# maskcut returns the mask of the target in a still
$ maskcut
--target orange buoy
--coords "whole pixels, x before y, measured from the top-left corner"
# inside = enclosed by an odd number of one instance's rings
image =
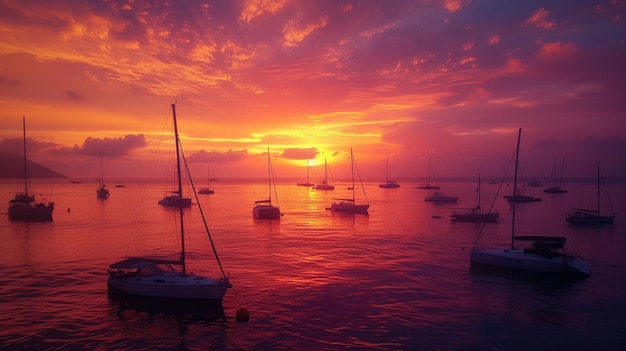
[[[245,308],[241,307],[236,313],[236,321],[239,322],[248,322],[249,320],[249,311]]]

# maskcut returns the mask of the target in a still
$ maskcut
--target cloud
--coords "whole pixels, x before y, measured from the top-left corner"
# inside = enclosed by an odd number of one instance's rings
[[[20,83],[20,81],[18,79],[11,77],[3,75],[0,75],[0,86],[8,87],[10,88],[18,86]]]
[[[65,94],[70,100],[77,101],[85,101],[86,99],[84,96],[75,92],[70,90],[66,90],[65,93]]]
[[[248,157],[248,151],[244,149],[245,150],[234,151],[230,149],[226,152],[221,152],[214,150],[208,152],[202,149],[186,158],[190,163],[232,163],[239,162],[243,160]]]
[[[548,19],[549,13],[545,8],[540,8],[529,18],[525,22],[524,20],[523,26],[528,27],[535,27],[547,29],[552,29],[556,26],[555,22]]]
[[[282,158],[297,160],[301,160],[312,159],[318,154],[317,149],[313,147],[309,148],[288,148],[283,151]]]
[[[118,158],[120,157],[129,155],[133,150],[145,147],[147,142],[143,134],[137,135],[127,135],[123,137],[115,138],[96,138],[88,137],[84,142],[82,146],[75,145],[71,148],[61,148],[53,152],[57,154],[69,154],[89,156],[97,156]]]
[[[61,147],[61,145],[53,142],[44,142],[35,140],[31,138],[26,138],[26,147],[29,154],[33,153],[37,153],[43,151],[53,150]],[[13,153],[21,155],[23,154],[23,148],[24,142],[22,138],[4,138],[0,143],[0,151],[5,152]]]
[[[290,20],[283,28],[284,40],[284,45],[288,47],[292,47],[296,46],[315,31],[320,28],[324,27],[328,24],[329,18],[327,15],[322,15],[321,17],[314,21],[302,23],[303,21],[299,18]]]
[[[275,14],[279,10],[286,4],[287,0],[246,0],[243,6],[239,20],[249,23],[255,18],[261,16],[265,14]]]

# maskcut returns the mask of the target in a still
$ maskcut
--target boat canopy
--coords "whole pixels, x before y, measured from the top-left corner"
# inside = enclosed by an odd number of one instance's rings
[[[351,199],[345,198],[332,198],[333,200],[344,201],[354,202],[356,200],[349,198]]]
[[[179,260],[171,260],[150,258],[140,257],[130,257],[124,260],[110,265],[110,268],[119,269],[135,269],[150,268],[155,266],[159,264],[171,264],[180,265],[183,263]]]
[[[526,241],[535,241],[552,242],[563,243],[567,242],[565,237],[543,236],[515,236],[514,238],[515,240]]]
[[[600,213],[596,210],[586,209],[574,208],[571,210],[576,211],[577,211],[585,213]]]

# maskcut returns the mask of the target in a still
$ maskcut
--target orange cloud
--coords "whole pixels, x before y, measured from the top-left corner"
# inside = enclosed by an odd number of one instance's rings
[[[543,8],[538,9],[531,17],[524,21],[523,26],[528,27],[535,27],[547,29],[553,29],[556,25],[554,21],[548,20],[549,12]]]
[[[249,23],[255,18],[261,16],[265,14],[275,14],[279,10],[284,7],[287,2],[286,0],[246,0],[243,6],[239,20]]]
[[[328,23],[329,19],[327,15],[322,15],[317,21],[317,22],[301,25],[297,19],[293,19],[288,22],[283,28],[284,40],[283,45],[288,47],[292,47],[296,46],[307,37],[317,29],[325,27]]]
[[[555,43],[547,43],[542,46],[539,54],[538,59],[546,61],[561,60],[571,58],[576,56],[578,51],[578,45],[571,43],[565,43],[557,42]]]
[[[450,12],[456,12],[460,10],[462,8],[463,2],[462,0],[445,0],[444,3],[444,8]]]

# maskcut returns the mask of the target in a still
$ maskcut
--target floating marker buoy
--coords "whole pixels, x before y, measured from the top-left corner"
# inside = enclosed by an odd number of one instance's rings
[[[236,313],[236,321],[239,322],[248,322],[249,320],[249,311],[245,308],[241,307]]]

